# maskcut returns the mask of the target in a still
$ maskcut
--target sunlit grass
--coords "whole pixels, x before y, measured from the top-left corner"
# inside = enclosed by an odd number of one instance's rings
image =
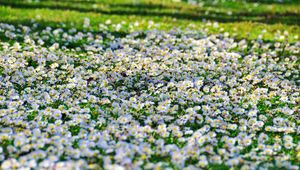
[[[99,23],[104,23],[109,19],[114,23],[126,22],[121,31],[127,33],[137,30],[144,30],[151,29],[149,26],[149,21],[153,21],[160,26],[156,29],[165,30],[169,30],[173,28],[187,28],[196,29],[205,27],[209,33],[215,33],[228,32],[234,34],[239,39],[256,39],[263,33],[262,39],[268,41],[278,40],[278,34],[289,33],[289,42],[297,42],[300,35],[300,22],[299,18],[300,10],[300,2],[292,0],[282,3],[271,3],[267,1],[263,1],[259,3],[255,1],[249,1],[239,0],[235,2],[229,1],[215,3],[211,1],[201,1],[200,4],[192,5],[185,2],[174,3],[172,0],[156,1],[143,0],[139,1],[126,0],[124,1],[106,1],[101,0],[93,1],[42,1],[38,2],[1,0],[2,7],[0,11],[1,16],[0,21],[15,24],[22,23],[29,24],[31,20],[35,20],[43,25],[56,27],[58,23],[63,22],[68,27],[73,27],[81,29],[84,18],[89,17],[94,30],[98,30]],[[219,27],[206,27],[207,23],[202,21],[220,22]],[[134,22],[140,23],[134,28],[129,30],[128,25]],[[110,31],[116,31],[111,28]]]

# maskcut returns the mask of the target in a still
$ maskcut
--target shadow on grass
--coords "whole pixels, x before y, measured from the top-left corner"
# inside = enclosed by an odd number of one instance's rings
[[[208,13],[204,10],[200,8],[192,8],[188,11],[183,11],[177,6],[171,8],[167,6],[160,4],[129,4],[131,3],[123,4],[108,4],[100,4],[105,6],[99,7],[98,6],[94,8],[89,5],[84,5],[75,1],[76,3],[69,1],[47,1],[31,3],[26,2],[22,1],[10,1],[0,0],[0,4],[5,6],[9,6],[13,8],[27,8],[31,9],[44,8],[50,9],[69,10],[77,11],[82,12],[93,12],[106,14],[111,15],[128,15],[161,17],[170,17],[179,19],[196,20],[208,20],[222,22],[224,23],[229,22],[235,22],[248,21],[265,23],[270,24],[281,23],[289,25],[300,25],[300,17],[298,13],[287,12],[285,13],[273,13],[261,12],[257,13],[247,12],[239,12],[233,13],[229,15],[223,12],[211,11]]]

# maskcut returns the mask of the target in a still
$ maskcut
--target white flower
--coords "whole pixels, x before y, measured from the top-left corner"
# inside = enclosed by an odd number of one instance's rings
[[[250,110],[248,113],[249,117],[253,117],[257,116],[257,112],[259,111],[255,110]]]
[[[7,160],[3,162],[2,161],[1,168],[4,170],[13,168],[12,167],[12,161],[11,160]]]
[[[125,170],[125,167],[124,167],[120,165],[112,164],[114,165],[106,165],[105,169],[110,170]]]

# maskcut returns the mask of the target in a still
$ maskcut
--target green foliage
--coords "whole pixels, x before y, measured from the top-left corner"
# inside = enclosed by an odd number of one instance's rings
[[[71,132],[72,136],[77,135],[79,134],[81,127],[78,125],[72,125],[74,126],[70,126],[69,131]]]
[[[39,66],[38,62],[34,60],[31,58],[27,58],[28,66],[29,67],[33,66],[31,67],[36,68]]]
[[[227,166],[228,165],[222,164],[211,164],[210,166],[209,164],[208,170],[228,170],[231,168]]]
[[[0,66],[0,76],[4,75],[4,68]]]
[[[62,105],[66,106],[62,100],[57,100],[52,103],[47,106],[57,109],[58,109],[59,106]]]
[[[30,121],[34,120],[37,115],[38,115],[38,111],[35,111],[31,112],[31,113],[27,115],[28,120]]]
[[[74,141],[72,146],[74,147],[72,148],[78,149],[79,148],[79,144],[78,140],[76,140]]]

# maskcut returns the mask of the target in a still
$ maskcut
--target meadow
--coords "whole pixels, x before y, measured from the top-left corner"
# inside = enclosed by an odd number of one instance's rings
[[[249,170],[286,169],[299,170],[300,164],[300,1],[295,0],[125,0],[0,0],[0,170],[21,169],[105,169],[109,170],[170,169]]]

